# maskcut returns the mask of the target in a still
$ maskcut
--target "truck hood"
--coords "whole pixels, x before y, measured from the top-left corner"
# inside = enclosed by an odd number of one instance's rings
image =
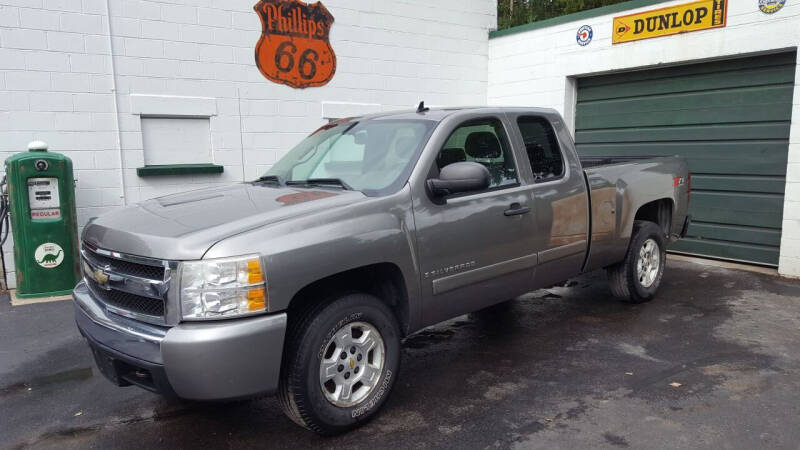
[[[83,229],[82,240],[94,246],[123,253],[161,259],[178,260],[200,259],[211,246],[227,237],[262,226],[343,206],[367,199],[361,192],[325,189],[278,187],[274,185],[245,183],[221,187],[204,189],[152,199],[108,213],[92,221]]]

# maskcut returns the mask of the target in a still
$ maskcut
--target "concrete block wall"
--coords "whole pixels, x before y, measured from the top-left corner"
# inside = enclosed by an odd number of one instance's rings
[[[495,5],[493,1],[402,2],[382,1],[360,2],[331,0],[324,2],[336,19],[330,37],[337,59],[337,73],[326,87],[298,90],[270,82],[261,75],[254,64],[253,50],[261,34],[261,25],[252,0],[190,0],[166,2],[112,0],[110,13],[120,124],[126,201],[130,202],[191,188],[258,177],[304,136],[328,120],[323,115],[323,103],[347,103],[361,105],[363,111],[376,104],[382,110],[412,107],[421,99],[440,104],[486,103],[487,31],[496,25]],[[144,165],[139,115],[131,109],[130,94],[160,95],[186,97],[211,97],[216,103],[216,112],[210,117],[214,162],[225,166],[224,174],[213,176],[138,178],[134,168]]]
[[[701,31],[616,45],[611,44],[612,20],[616,16],[685,3],[685,1],[671,1],[618,13],[605,15],[500,37],[489,40],[488,103],[492,105],[533,105],[553,108],[564,114],[567,125],[574,130],[575,77],[652,66],[768,52],[796,48],[800,43],[800,4],[789,2],[777,13],[769,15],[760,12],[756,1],[728,1],[728,22],[725,28]],[[789,150],[779,273],[800,278],[800,89],[800,69],[795,79],[794,107]],[[592,42],[585,47],[576,43],[577,30],[583,25],[591,25],[594,33]]]
[[[45,140],[54,151],[60,152],[72,158],[75,170],[78,208],[81,221],[121,205],[120,167],[113,93],[111,89],[111,60],[104,0],[5,0],[0,7],[0,156],[2,160],[14,153],[26,150],[29,141]],[[10,287],[15,286],[13,243],[10,237],[3,249]]]
[[[329,36],[338,61],[336,74],[328,86],[298,90],[267,81],[254,65],[254,48],[261,32],[261,23],[253,8],[256,0],[7,0],[0,4],[0,159],[24,150],[30,140],[45,140],[52,150],[71,156],[75,166],[79,227],[90,218],[127,204],[169,193],[255,178],[308,133],[339,115],[414,107],[419,100],[438,105],[485,105],[487,96],[488,31],[496,27],[496,0],[448,0],[433,2],[422,0],[324,0],[336,20]],[[196,106],[210,117],[213,161],[224,166],[224,174],[216,175],[139,178],[135,169],[144,165],[140,117],[159,103],[169,105],[168,115]],[[4,248],[10,284],[14,287],[12,246],[8,242]]]

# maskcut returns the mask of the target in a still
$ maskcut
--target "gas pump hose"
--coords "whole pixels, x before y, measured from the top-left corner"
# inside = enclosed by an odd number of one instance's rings
[[[0,182],[0,264],[2,265],[3,285],[3,289],[7,289],[8,287],[6,271],[6,267],[3,248],[8,237],[10,227],[9,224],[9,206],[7,188],[7,177],[5,174]]]

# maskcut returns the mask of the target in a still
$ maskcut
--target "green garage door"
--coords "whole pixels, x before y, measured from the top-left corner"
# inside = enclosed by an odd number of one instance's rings
[[[687,237],[670,248],[675,251],[773,265],[778,264],[796,56],[794,52],[584,78],[578,80],[576,119],[576,141],[579,154],[586,156],[679,155],[687,158],[692,174],[692,192],[690,212],[694,218]]]

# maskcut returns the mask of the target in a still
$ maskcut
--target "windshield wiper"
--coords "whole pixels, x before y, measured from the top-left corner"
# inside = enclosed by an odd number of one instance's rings
[[[338,178],[311,178],[304,180],[294,180],[286,181],[285,185],[336,185],[340,186],[343,190],[352,190],[354,189],[342,180]]]
[[[280,177],[279,177],[275,175],[264,175],[255,180],[254,183],[263,182],[271,182],[275,183],[279,185],[283,185],[284,184]]]

